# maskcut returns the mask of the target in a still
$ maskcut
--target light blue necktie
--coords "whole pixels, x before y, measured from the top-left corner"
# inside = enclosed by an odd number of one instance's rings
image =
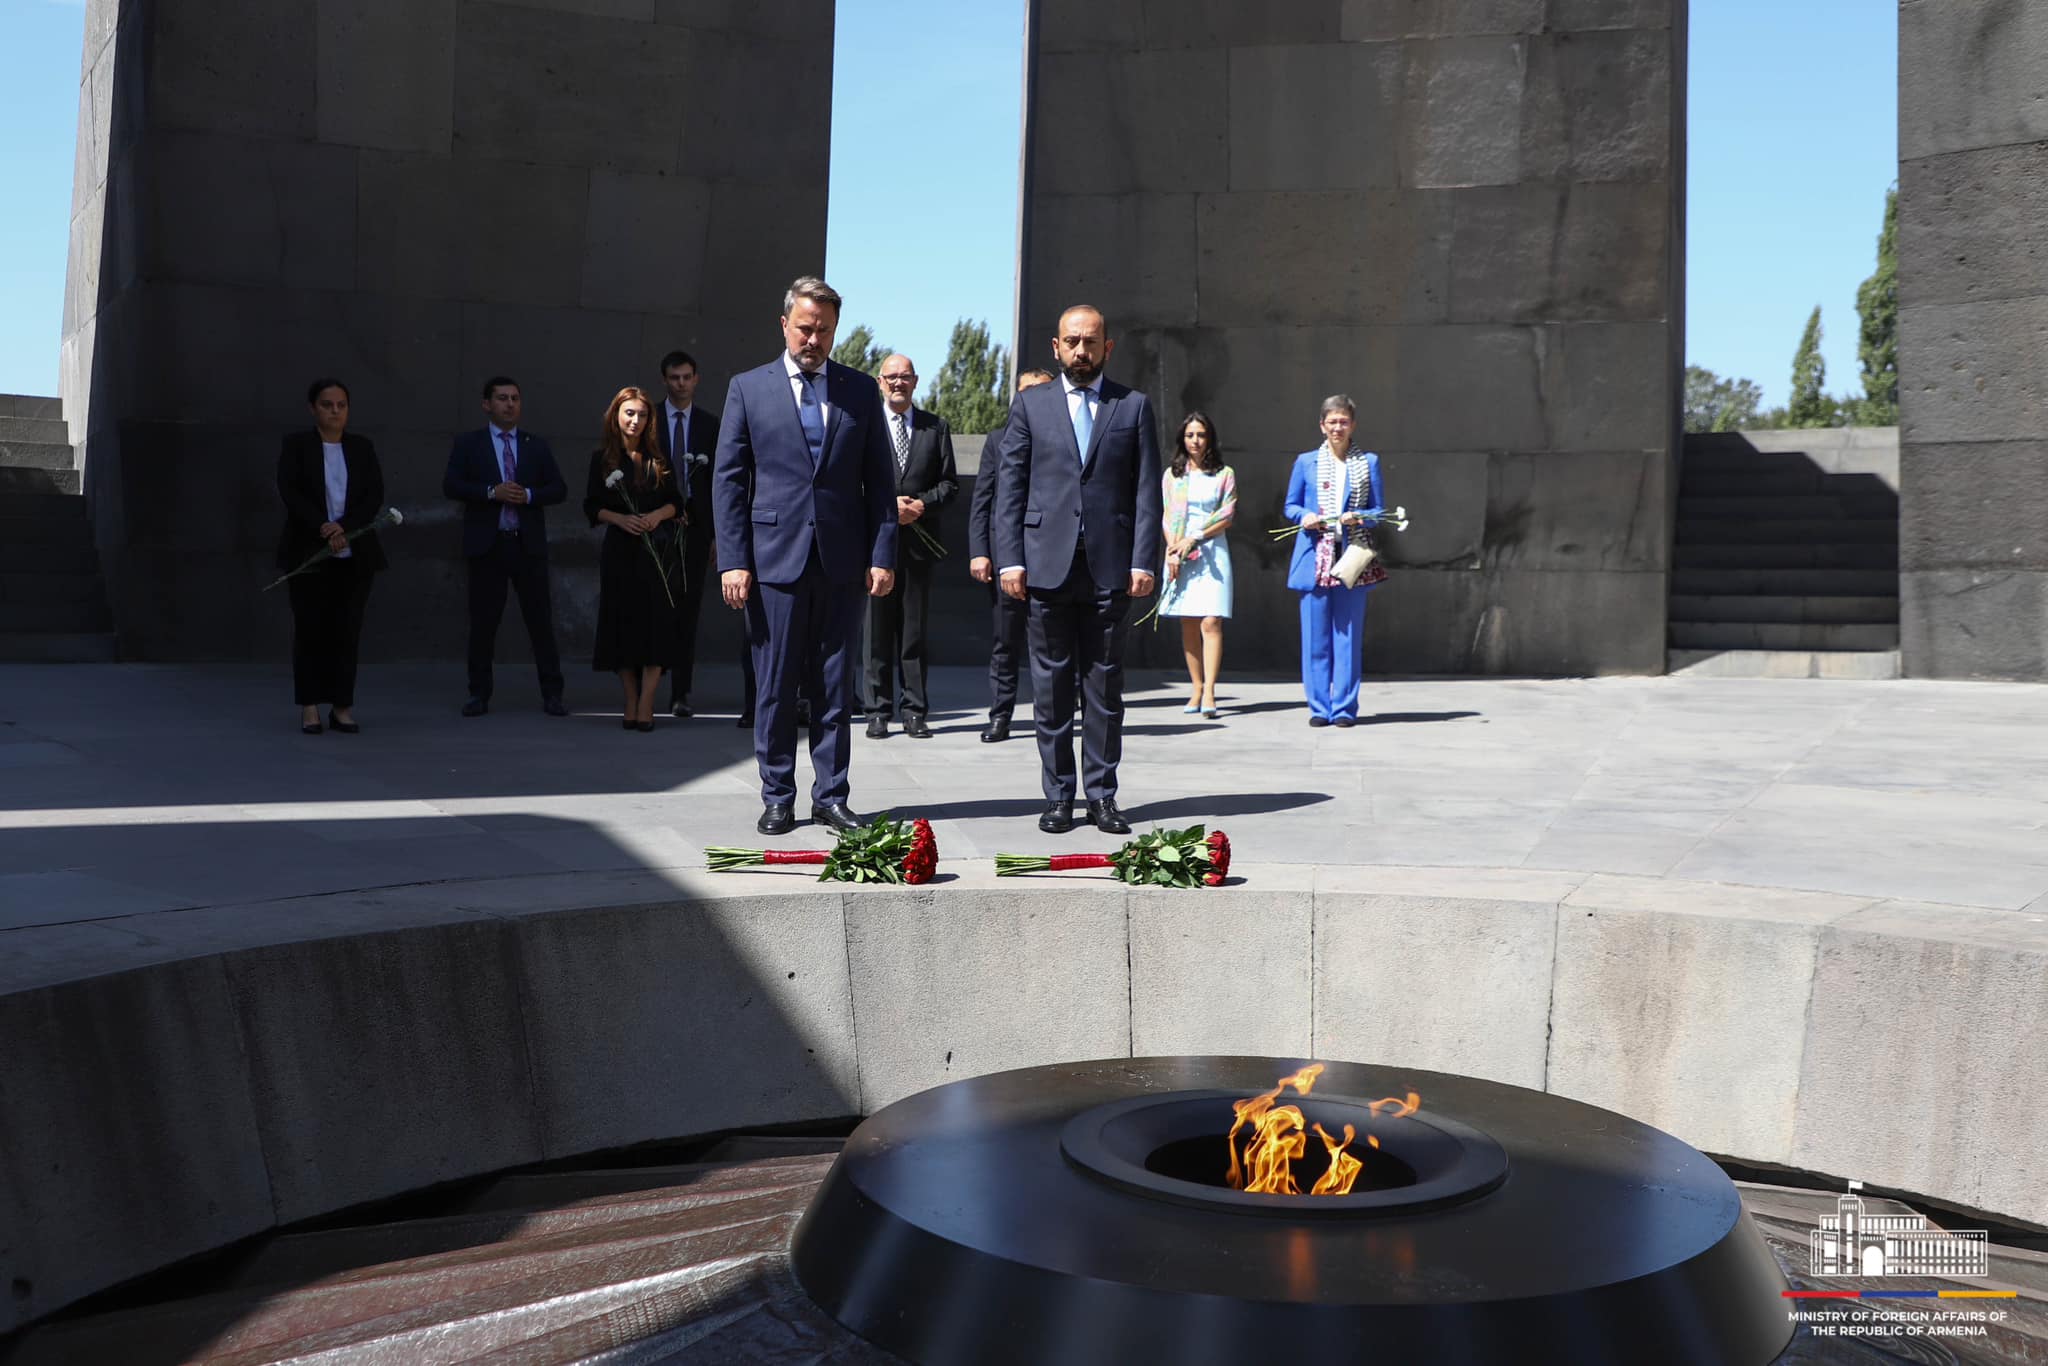
[[[1093,420],[1091,405],[1092,390],[1084,388],[1075,391],[1080,399],[1073,413],[1073,427],[1081,460],[1085,464],[1092,434]]]

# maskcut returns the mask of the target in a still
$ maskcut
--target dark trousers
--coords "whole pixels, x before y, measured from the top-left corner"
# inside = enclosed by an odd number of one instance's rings
[[[708,529],[700,535],[694,521],[683,542],[683,568],[685,580],[677,606],[677,626],[680,639],[680,650],[671,673],[671,706],[686,701],[692,689],[698,635],[710,566],[711,539]]]
[[[926,654],[928,613],[933,567],[932,562],[901,555],[895,590],[883,598],[868,598],[865,682],[866,707],[870,715],[886,718],[896,713],[898,674],[901,682],[901,713],[905,716],[923,716],[928,710]]]
[[[988,586],[992,605],[992,637],[989,676],[991,703],[989,713],[991,719],[1008,721],[1012,715],[1016,699],[1020,669],[1026,659],[1028,604],[1003,593],[998,585],[993,582]]]
[[[287,584],[294,622],[292,657],[296,705],[303,706],[331,705],[342,708],[353,707],[360,632],[373,574],[359,571],[356,560],[330,558],[306,573],[290,578]]]
[[[756,754],[765,805],[794,804],[796,701],[800,685],[812,708],[808,742],[813,772],[812,802],[821,805],[848,800],[851,741],[850,714],[856,678],[862,583],[829,581],[820,567],[814,550],[802,578],[787,584],[757,583],[747,605],[748,634],[757,686],[754,733]]]
[[[1077,681],[1084,700],[1081,790],[1089,801],[1115,797],[1121,749],[1124,621],[1128,606],[1128,570],[1104,585],[1091,575],[1084,550],[1078,548],[1068,576],[1058,588],[1029,590],[1028,633],[1034,691],[1034,712],[1044,794],[1048,801],[1073,801],[1076,791],[1076,771],[1072,740]]]
[[[470,694],[487,700],[492,695],[495,640],[509,589],[516,594],[534,654],[541,693],[544,698],[561,697],[564,683],[552,620],[547,558],[525,552],[517,533],[501,532],[490,552],[468,559],[469,636],[467,665]]]

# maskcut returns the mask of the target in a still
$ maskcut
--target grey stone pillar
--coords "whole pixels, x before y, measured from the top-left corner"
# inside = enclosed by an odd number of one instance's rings
[[[1901,439],[1901,601],[1903,668],[1912,677],[2048,678],[2048,217],[2043,210],[2048,174],[2048,9],[2016,0],[1900,0],[1899,386]]]
[[[1212,414],[1240,480],[1241,510],[1232,544],[1239,589],[1225,669],[1296,667],[1296,599],[1284,589],[1285,552],[1261,533],[1278,523],[1291,456],[1316,444],[1319,399],[1342,390],[1360,403],[1360,442],[1381,452],[1389,499],[1410,509],[1415,529],[1386,539],[1394,576],[1372,599],[1368,671],[1562,674],[1663,671],[1682,315],[1684,0],[1308,0],[1265,8],[1218,0],[1039,0],[1020,364],[1045,364],[1059,307],[1084,300],[1105,308],[1120,345],[1110,373],[1151,393],[1166,424],[1195,407]],[[1179,659],[1172,623],[1133,642],[1138,658]]]
[[[728,375],[773,355],[781,291],[793,275],[823,268],[834,12],[831,0],[738,4],[682,0],[90,0],[64,349],[65,411],[78,441],[123,649],[133,658],[190,658],[279,653],[290,628],[282,591],[261,596],[280,519],[272,472],[281,433],[307,425],[303,388],[316,374],[338,374],[353,388],[353,428],[377,441],[391,498],[413,517],[386,541],[394,565],[371,602],[366,654],[447,655],[458,690],[464,612],[453,508],[439,493],[450,434],[482,423],[477,389],[492,372],[512,373],[525,387],[526,426],[551,438],[574,493],[553,518],[558,621],[572,669],[594,609],[594,548],[575,502],[605,404],[626,383],[659,391],[658,356],[681,345],[702,361],[704,401],[717,405]],[[524,654],[523,631],[507,623],[506,655]]]

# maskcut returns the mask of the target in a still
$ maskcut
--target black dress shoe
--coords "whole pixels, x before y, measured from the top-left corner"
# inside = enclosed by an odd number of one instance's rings
[[[328,728],[337,733],[348,735],[359,734],[361,725],[352,721],[342,721],[338,719],[330,712],[327,721]]]
[[[919,715],[913,715],[906,718],[903,729],[906,736],[910,738],[925,739],[932,737],[932,732],[923,716]]]
[[[868,718],[865,733],[868,738],[873,739],[885,738],[889,732],[889,722],[887,717],[879,713]]]
[[[569,715],[568,709],[563,701],[559,696],[544,698],[543,709],[545,714],[555,717],[565,717]]]
[[[822,805],[813,805],[810,815],[813,820],[841,831],[850,831],[860,828],[865,822],[844,801]]]
[[[461,709],[461,715],[465,717],[475,717],[485,715],[488,710],[488,703],[485,698],[472,695],[463,705]]]
[[[670,714],[677,719],[691,719],[695,714],[686,701],[678,700],[672,703]]]
[[[1311,728],[1321,728],[1326,727],[1331,724],[1327,718],[1313,716],[1309,719],[1308,723]]]
[[[1090,801],[1087,808],[1089,819],[1101,833],[1120,835],[1130,833],[1132,828],[1111,797],[1097,801]]]
[[[1354,718],[1347,716],[1341,716],[1334,719],[1332,723],[1336,728],[1350,728],[1354,726],[1355,722]]]
[[[735,724],[737,728],[748,729],[755,725],[755,717],[753,711],[744,711],[738,717]]]
[[[1008,740],[1010,732],[1010,720],[1006,717],[992,718],[981,733],[980,738],[983,743],[995,743]]]
[[[1073,813],[1073,803],[1069,801],[1054,800],[1048,803],[1038,822],[1039,828],[1046,833],[1063,834],[1072,830],[1074,824]]]
[[[765,835],[779,835],[788,833],[794,829],[796,824],[792,806],[788,804],[769,804],[764,807],[763,813],[757,822],[757,831]]]

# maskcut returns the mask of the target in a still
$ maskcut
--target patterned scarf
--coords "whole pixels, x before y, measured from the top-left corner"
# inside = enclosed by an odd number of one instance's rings
[[[1346,506],[1361,507],[1367,502],[1369,471],[1365,453],[1353,446],[1340,463],[1326,443],[1318,452],[1317,474],[1318,506],[1324,521],[1334,527]],[[1341,550],[1356,542],[1370,542],[1365,527],[1361,524],[1344,528],[1341,534],[1322,534],[1316,541],[1315,586],[1321,588],[1343,586],[1332,571]]]

